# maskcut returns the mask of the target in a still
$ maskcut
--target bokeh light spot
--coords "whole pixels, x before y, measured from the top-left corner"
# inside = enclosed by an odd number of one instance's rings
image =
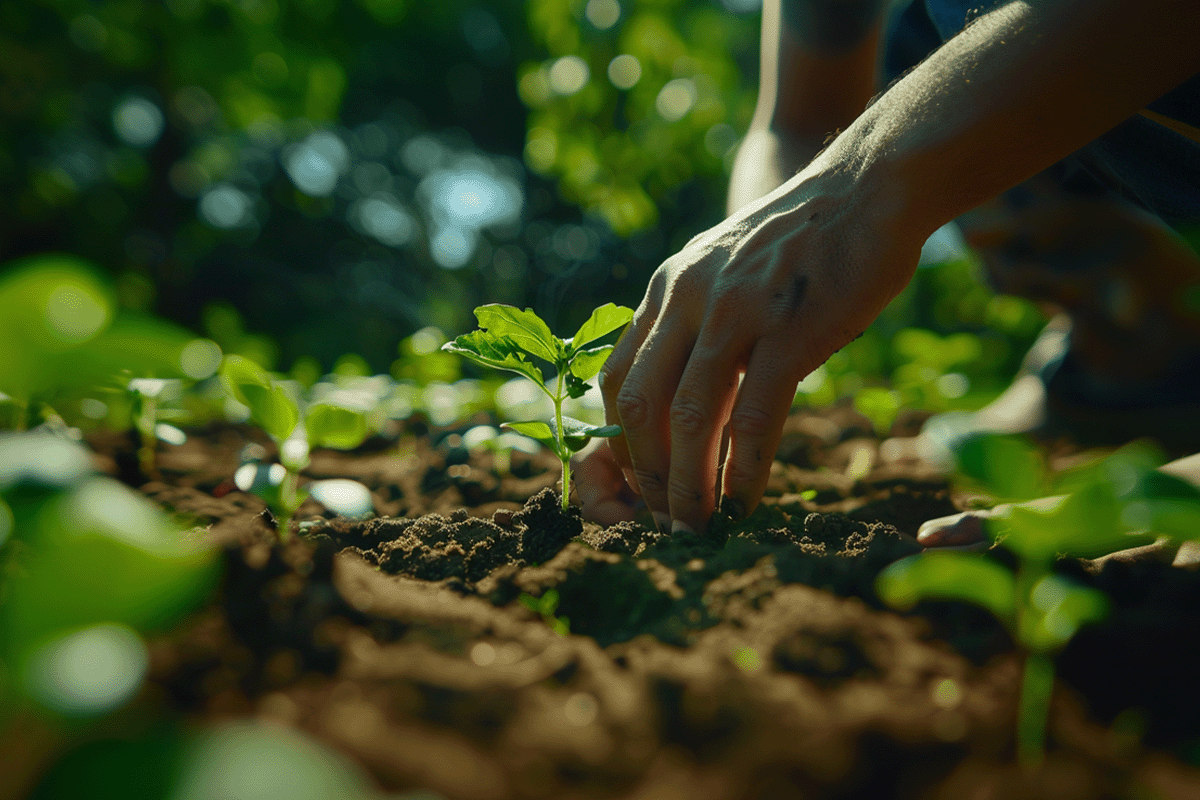
[[[245,192],[227,183],[221,183],[205,192],[199,204],[198,209],[201,219],[212,227],[223,229],[232,229],[241,227],[251,220],[251,200]]]
[[[605,30],[613,26],[620,19],[621,7],[618,0],[589,0],[586,7],[585,12],[587,19],[598,29]]]
[[[159,139],[165,127],[165,118],[158,106],[143,97],[131,96],[121,101],[114,110],[112,118],[113,127],[118,137],[127,144],[137,147],[143,147],[151,145]]]
[[[439,230],[434,236],[430,244],[431,254],[436,262],[441,266],[448,269],[457,269],[466,265],[470,258],[474,249],[475,241],[474,232],[464,228],[456,227],[446,227]]]
[[[310,494],[313,499],[325,506],[328,510],[345,517],[363,517],[374,513],[373,501],[370,491],[361,483],[348,479],[329,479],[314,482],[310,489]]]
[[[549,73],[550,89],[560,95],[572,95],[581,90],[586,84],[590,76],[590,72],[587,64],[581,57],[570,55],[557,59],[550,68]]]
[[[677,121],[687,114],[695,104],[697,97],[695,84],[692,80],[685,78],[679,78],[668,82],[659,93],[656,99],[656,108],[661,116],[668,121]]]
[[[621,54],[612,59],[608,67],[608,76],[613,85],[620,89],[629,89],[638,83],[642,75],[642,68],[639,60],[631,54]]]
[[[220,347],[213,341],[206,339],[193,339],[182,349],[180,357],[180,366],[184,375],[195,380],[202,380],[214,374],[219,367],[222,359],[222,352]]]
[[[146,671],[148,662],[147,650],[138,634],[127,626],[105,623],[74,632],[50,642],[34,654],[28,667],[27,680],[30,693],[44,705],[65,714],[78,715],[102,713],[123,704],[138,690]]]
[[[412,240],[417,231],[417,225],[412,215],[395,201],[389,198],[367,198],[352,205],[351,216],[364,233],[387,245],[398,246],[405,244]]]
[[[328,131],[320,131],[310,135],[301,143],[288,148],[284,153],[283,164],[290,178],[300,191],[314,197],[323,197],[333,193],[340,176],[349,169],[350,157],[347,147],[337,135]]]
[[[109,322],[110,312],[107,303],[84,286],[70,283],[62,283],[55,287],[48,296],[44,312],[47,327],[58,339],[71,344],[81,343],[95,336]]]

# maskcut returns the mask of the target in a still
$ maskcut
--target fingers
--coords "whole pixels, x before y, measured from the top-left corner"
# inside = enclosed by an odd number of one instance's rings
[[[628,497],[628,488],[611,450],[603,439],[595,439],[571,459],[578,499],[585,519],[606,526],[622,521],[635,519],[635,510]]]
[[[961,513],[929,520],[920,526],[916,537],[918,542],[925,547],[964,548],[985,547],[989,541],[984,529],[984,521],[988,512],[977,511]]]
[[[755,346],[746,368],[746,373],[729,419],[730,443],[724,470],[724,493],[723,504],[728,503],[731,516],[740,517],[756,508],[766,488],[771,466],[781,438],[783,426],[795,396],[797,382],[796,353],[789,353],[789,347],[774,340],[761,339]]]
[[[703,533],[715,508],[717,471],[722,433],[737,391],[738,379],[743,362],[745,349],[723,335],[725,331],[713,333],[715,326],[707,326],[691,356],[670,407],[670,470],[667,491],[673,531],[683,529]]]
[[[660,317],[631,366],[617,394],[615,403],[629,460],[629,469],[641,495],[661,528],[667,529],[670,525],[670,506],[667,488],[672,456],[668,413],[680,379],[693,347],[694,336],[681,326]]]
[[[598,376],[598,383],[604,403],[607,424],[622,424],[618,408],[618,395],[633,364],[635,359],[650,333],[659,313],[661,292],[661,284],[656,273],[645,296],[629,326],[621,336]],[[635,492],[641,492],[634,477],[625,435],[606,439],[618,468],[622,470],[626,481]]]

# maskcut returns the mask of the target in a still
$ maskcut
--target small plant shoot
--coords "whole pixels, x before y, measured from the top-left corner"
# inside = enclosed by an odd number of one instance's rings
[[[365,417],[357,411],[328,403],[314,403],[302,409],[285,388],[257,364],[241,356],[230,355],[225,357],[220,369],[221,380],[232,397],[249,408],[251,419],[276,443],[284,472],[279,481],[254,482],[254,486],[276,515],[278,536],[284,540],[288,539],[290,520],[307,495],[299,485],[299,473],[309,465],[309,448],[316,446],[350,450],[362,443],[369,431]],[[304,424],[302,433],[296,436],[301,420]]]
[[[597,375],[613,348],[612,344],[594,345],[597,340],[625,326],[632,318],[633,310],[610,303],[595,310],[571,339],[562,340],[552,334],[547,324],[530,309],[522,310],[507,305],[491,304],[476,308],[475,313],[481,329],[460,336],[443,346],[444,350],[461,355],[481,365],[514,372],[529,379],[547,394],[554,406],[554,417],[549,421],[530,421],[507,423],[503,426],[541,442],[557,455],[562,465],[562,508],[568,508],[571,478],[570,456],[587,445],[592,437],[616,437],[621,431],[618,425],[591,425],[562,415],[562,403],[568,398],[579,398],[586,392],[586,381]],[[547,362],[557,370],[553,392],[548,388],[541,369],[531,358]]]

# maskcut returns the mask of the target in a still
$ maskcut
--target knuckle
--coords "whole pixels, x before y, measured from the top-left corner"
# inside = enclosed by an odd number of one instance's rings
[[[661,474],[657,471],[634,467],[633,472],[634,476],[643,495],[650,494],[660,494],[666,489]]]
[[[627,428],[641,428],[649,421],[650,413],[650,402],[643,394],[630,388],[627,383],[619,392],[616,399],[616,408],[622,425]]]
[[[726,483],[731,487],[743,490],[757,485],[760,481],[760,473],[764,470],[764,465],[737,458],[726,462],[724,473]]]
[[[702,496],[695,486],[690,483],[682,476],[676,476],[672,475],[668,482],[667,490],[669,502],[673,512],[687,511],[697,508],[702,502]]]
[[[709,422],[709,415],[705,413],[702,404],[692,397],[681,396],[675,399],[671,407],[669,416],[672,432],[688,436],[697,436],[705,432]]]
[[[616,393],[619,389],[621,381],[616,365],[610,365],[607,361],[598,374],[597,378],[598,386],[603,396],[608,397]]]
[[[750,406],[735,409],[731,416],[729,425],[731,434],[735,437],[754,439],[768,438],[773,432],[772,428],[773,420],[772,415],[761,409]]]

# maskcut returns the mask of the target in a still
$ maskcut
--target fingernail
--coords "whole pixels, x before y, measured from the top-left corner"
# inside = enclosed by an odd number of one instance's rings
[[[734,498],[726,495],[721,498],[719,509],[722,514],[735,521],[743,519],[746,515],[745,504]]]
[[[672,530],[672,521],[670,515],[660,512],[653,512],[653,517],[658,528],[663,533]]]
[[[679,520],[674,520],[671,524],[671,530],[672,534],[679,534],[694,535],[695,531],[687,524]]]

